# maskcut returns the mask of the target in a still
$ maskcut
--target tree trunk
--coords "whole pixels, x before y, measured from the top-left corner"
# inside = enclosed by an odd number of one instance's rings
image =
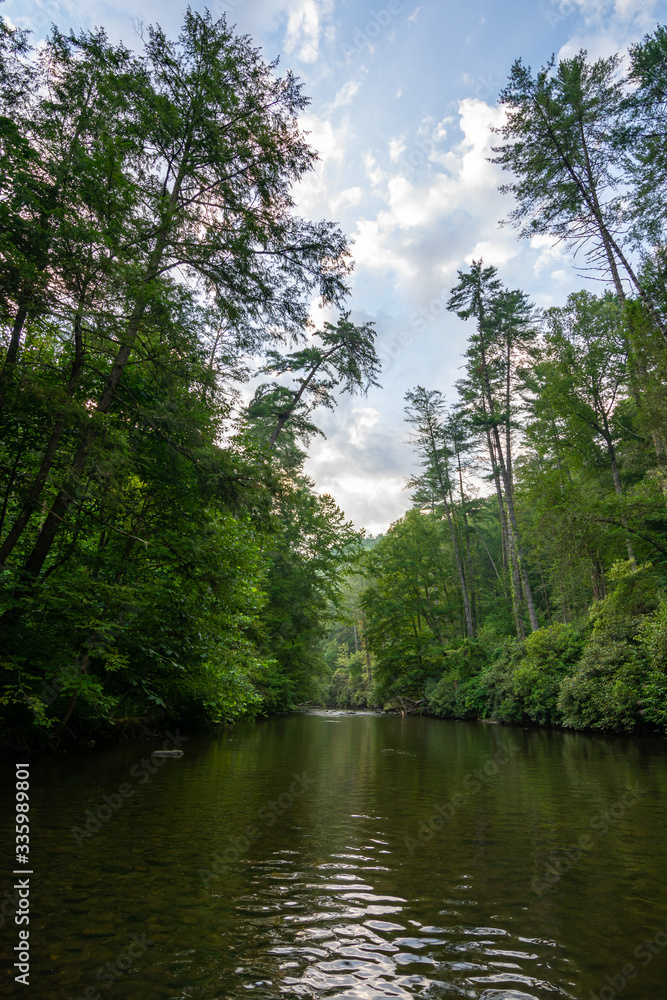
[[[162,261],[167,245],[185,175],[189,146],[186,142],[179,171],[172,190],[155,246],[150,256],[141,284],[139,293],[128,322],[122,345],[118,351],[95,411],[99,416],[108,413],[117,388],[130,357],[148,304],[147,289],[159,274]],[[80,479],[86,467],[91,449],[100,432],[99,419],[94,422],[89,421],[84,431],[82,441],[72,462],[66,484],[60,489],[45,520],[24,568],[28,577],[36,577],[40,572],[76,493]]]
[[[457,570],[460,580],[467,635],[470,639],[474,639],[474,630],[468,586],[457,537],[451,513],[448,497],[449,493],[438,456],[438,449],[434,434],[433,426],[429,423],[429,429],[434,467],[437,471],[438,483],[440,488],[441,498],[444,505],[452,542]]]
[[[40,498],[57,453],[57,449],[65,426],[65,414],[61,412],[54,424],[49,442],[28,497],[0,549],[0,566],[4,563],[15,546],[37,507]],[[85,279],[81,291],[74,323],[74,347],[75,351],[69,378],[65,390],[66,396],[69,400],[73,398],[83,366],[82,313],[86,303],[85,301],[89,280]]]
[[[614,445],[607,424],[606,416],[604,416],[604,421],[605,437],[615,491],[620,498],[624,497],[618,469]],[[627,518],[623,512],[621,518],[626,534],[626,541],[629,560],[632,568],[636,570],[637,566],[636,560],[628,532]]]
[[[21,333],[28,314],[27,306],[21,305],[16,314],[8,347],[7,352],[0,376],[0,413],[4,407],[4,402],[6,390],[9,382],[12,376],[12,370],[17,361],[19,350]]]
[[[518,525],[516,519],[511,484],[502,448],[498,426],[494,418],[494,406],[488,374],[485,352],[482,347],[482,377],[491,426],[489,442],[491,457],[495,467],[493,453],[495,448],[497,456],[497,462],[503,486],[504,497],[508,518],[508,534],[510,559],[513,569],[513,577],[517,576],[523,585],[523,593],[532,631],[538,630],[539,626],[533,600],[532,593],[520,546]],[[484,334],[480,329],[480,340]],[[519,630],[524,631],[522,622]],[[520,596],[517,588],[517,598]],[[497,489],[501,488],[498,482]]]

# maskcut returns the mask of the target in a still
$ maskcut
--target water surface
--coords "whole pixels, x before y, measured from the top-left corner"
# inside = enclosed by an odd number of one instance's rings
[[[134,743],[110,750],[32,763],[31,987],[16,986],[10,959],[1,966],[0,995],[52,1000],[109,997],[113,1000],[236,1000],[240,998],[475,998],[481,1000],[613,999],[664,1000],[667,974],[667,744],[426,719],[323,712],[273,719],[187,740],[182,758],[150,763],[154,743]],[[12,886],[12,857],[3,865],[0,895]],[[16,928],[7,921],[0,932],[10,948],[16,943]],[[9,810],[3,806],[2,844],[10,843]]]

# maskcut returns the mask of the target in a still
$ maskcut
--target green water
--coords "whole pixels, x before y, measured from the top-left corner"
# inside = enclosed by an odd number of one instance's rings
[[[43,1000],[108,997],[117,1000],[276,998],[482,998],[488,1000],[546,1000],[553,997],[653,1000],[667,995],[667,742],[618,739],[424,719],[324,712],[274,719],[186,741],[182,758],[144,765],[156,743],[129,744],[113,750],[32,762],[31,781],[30,987],[17,986],[7,953],[17,940],[17,928],[7,920],[1,931],[4,946],[0,995]],[[0,895],[12,886],[13,857],[4,854]],[[2,811],[2,846],[10,844],[9,802]],[[103,823],[88,837],[84,823],[100,810]]]

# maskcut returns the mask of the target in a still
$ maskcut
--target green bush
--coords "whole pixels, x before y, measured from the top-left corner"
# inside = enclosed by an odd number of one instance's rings
[[[439,678],[430,680],[425,686],[425,692],[430,712],[438,717],[467,719],[477,717],[478,713],[475,706],[468,703],[471,691],[481,670],[486,662],[486,655],[482,646],[477,642],[465,640],[459,648],[446,650],[444,654],[445,670]]]
[[[501,646],[493,652],[490,665],[484,670],[479,679],[479,687],[475,693],[476,703],[480,710],[478,715],[482,718],[491,718],[505,722],[521,722],[524,718],[523,709],[516,695],[514,680],[515,671],[525,654],[525,644],[520,640],[508,637]]]
[[[649,669],[644,688],[642,713],[647,722],[656,726],[663,732],[667,732],[667,600],[663,598],[657,611],[645,620],[638,633],[638,638],[648,657]]]
[[[647,617],[657,609],[659,580],[650,566],[636,572],[625,566],[616,571],[617,586],[613,593],[593,606],[590,616],[593,627],[591,635],[585,645],[581,659],[570,677],[563,681],[557,707],[566,727],[636,732],[645,726],[643,705],[651,673],[646,645],[639,640]]]
[[[540,725],[561,723],[561,714],[558,708],[558,699],[563,680],[570,675],[582,651],[584,638],[581,629],[574,625],[559,623],[539,630],[526,637],[525,643],[526,655],[516,668],[513,676],[515,703],[527,719]]]
[[[506,722],[533,722],[541,724],[557,723],[561,720],[556,707],[562,679],[568,675],[581,652],[583,640],[581,630],[571,625],[556,624],[533,633],[523,642],[509,637],[500,642],[494,637],[486,650],[481,643],[466,644],[457,650],[447,651],[446,662],[448,668],[441,678],[427,690],[431,710],[437,715],[460,718],[492,718]]]

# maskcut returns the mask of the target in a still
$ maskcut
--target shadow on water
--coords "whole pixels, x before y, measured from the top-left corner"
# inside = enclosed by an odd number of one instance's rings
[[[31,985],[25,995],[44,1000],[109,997],[119,1000],[275,998],[478,998],[482,1000],[546,1000],[554,997],[660,1000],[667,971],[666,743],[368,714],[315,712],[270,720],[188,740],[183,758],[150,760],[155,744],[128,744],[103,754],[36,762],[31,766]],[[0,996],[18,995],[10,960],[3,963]],[[18,930],[6,920],[2,938],[13,946]],[[12,885],[11,858],[3,870],[2,895]],[[9,810],[4,807],[2,842],[10,839]]]

